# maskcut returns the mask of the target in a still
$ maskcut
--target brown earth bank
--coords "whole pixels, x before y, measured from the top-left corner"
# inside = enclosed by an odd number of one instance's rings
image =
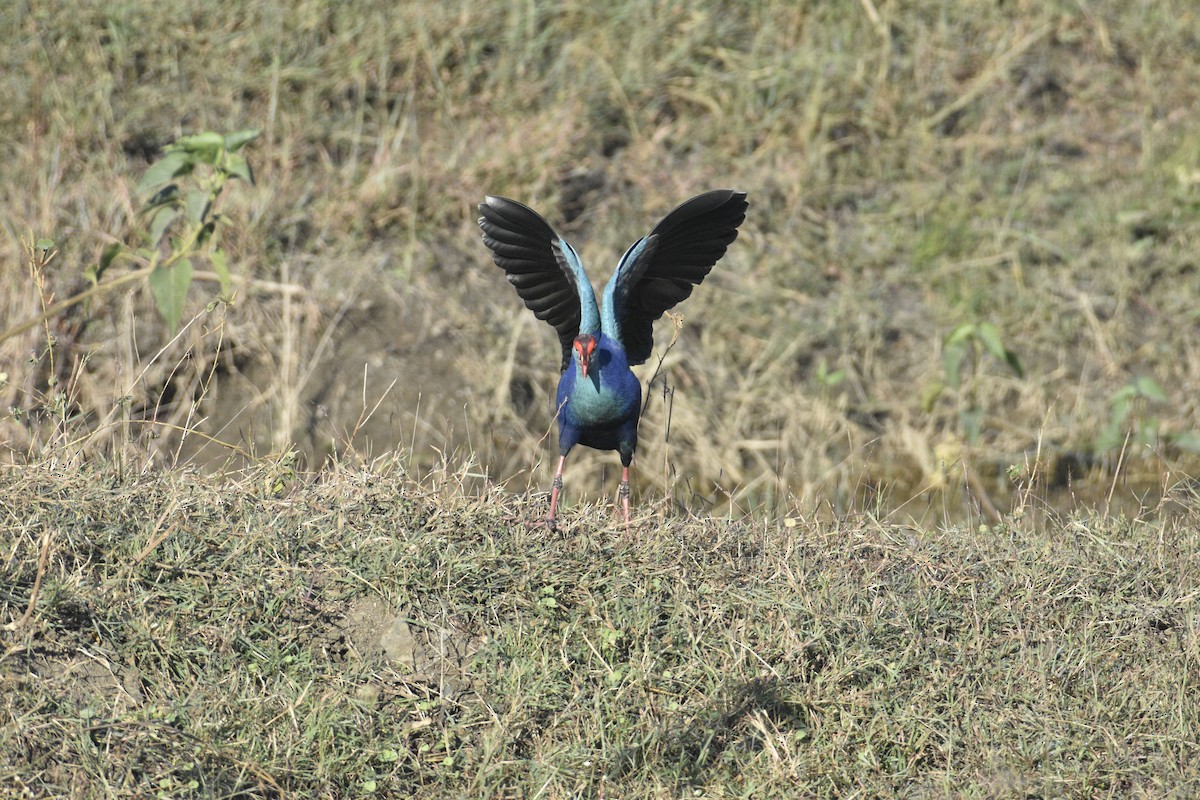
[[[639,495],[710,513],[921,509],[916,518],[999,519],[1032,493],[1061,510],[1121,501],[1148,508],[1199,473],[1200,294],[1195,265],[1200,158],[1196,127],[1200,26],[1192,3],[984,4],[965,15],[957,2],[814,4],[776,2],[479,7],[475,4],[251,2],[196,15],[186,4],[134,2],[116,6],[18,3],[0,14],[4,41],[0,255],[0,439],[7,462],[35,461],[49,444],[116,461],[151,449],[155,463],[219,470],[290,452],[299,469],[402,451],[415,472],[468,461],[479,478],[521,491],[546,487],[554,452],[550,407],[558,361],[552,333],[525,310],[479,242],[475,206],[487,192],[516,197],[538,208],[579,250],[599,283],[622,251],[680,199],[726,185],[748,191],[751,211],[727,257],[684,305],[678,344],[668,319],[641,379],[650,386],[636,473]],[[150,194],[137,184],[180,135],[260,129],[243,151],[256,181],[232,180],[214,203],[218,231],[196,253],[178,335],[163,321],[153,282],[137,277],[153,257]],[[568,494],[597,499],[615,490],[615,458],[579,453],[567,465]],[[87,275],[114,242],[126,247],[93,288]],[[224,304],[212,248],[219,245],[233,278]],[[177,179],[185,191],[206,179],[201,169]],[[89,290],[87,300],[50,314],[45,310]],[[184,245],[168,230],[159,254]]]

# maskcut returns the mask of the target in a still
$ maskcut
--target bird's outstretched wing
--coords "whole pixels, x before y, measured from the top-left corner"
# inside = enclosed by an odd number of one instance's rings
[[[507,198],[489,195],[479,207],[481,215],[478,221],[483,233],[483,242],[492,252],[495,263],[502,268],[525,304],[538,318],[546,321],[556,330],[562,346],[564,370],[570,362],[572,342],[579,333],[582,314],[598,320],[594,295],[577,254],[539,214],[523,204]]]
[[[648,358],[653,346],[652,325],[664,312],[689,296],[695,285],[700,284],[737,236],[738,226],[743,222],[748,205],[745,191],[718,190],[705,193],[686,201],[671,212],[646,236],[629,248],[621,259],[606,291],[606,304],[611,301],[629,363],[640,364]]]

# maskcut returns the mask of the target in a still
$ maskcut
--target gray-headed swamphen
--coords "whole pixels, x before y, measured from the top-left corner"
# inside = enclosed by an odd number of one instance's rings
[[[735,239],[748,207],[745,191],[719,190],[698,195],[675,208],[647,235],[625,251],[605,289],[600,309],[578,254],[537,212],[514,200],[489,195],[479,207],[483,240],[527,307],[556,330],[562,346],[562,371],[556,400],[560,455],[552,488],[548,525],[554,529],[565,458],[576,444],[619,452],[623,467],[619,493],[625,520],[629,521],[629,469],[636,447],[642,387],[630,367],[644,362],[652,352],[652,323],[691,293]]]

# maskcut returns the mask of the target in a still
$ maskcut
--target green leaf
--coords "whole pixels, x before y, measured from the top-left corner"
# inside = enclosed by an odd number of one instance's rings
[[[1004,359],[1008,365],[1019,378],[1024,378],[1024,372],[1023,367],[1016,353],[1010,350],[1006,349]]]
[[[1139,422],[1137,429],[1138,439],[1141,444],[1148,447],[1157,447],[1160,438],[1159,431],[1159,421],[1155,418],[1149,418]]]
[[[232,283],[231,276],[223,250],[217,249],[209,255],[211,264],[219,279],[221,290],[221,295],[227,298],[232,295]]]
[[[963,431],[964,437],[969,444],[975,444],[979,438],[982,426],[983,418],[983,410],[976,408],[962,410],[964,411],[960,412],[960,424]]]
[[[227,156],[225,166],[225,172],[231,177],[236,178],[240,178],[253,185],[255,183],[252,171],[246,159],[240,155],[231,153]]]
[[[943,366],[946,382],[955,388],[960,385],[961,367],[966,355],[967,349],[964,343],[960,342],[948,342],[943,348]]]
[[[944,343],[946,345],[959,345],[976,336],[976,327],[974,323],[962,323],[954,329],[947,336]]]
[[[146,203],[143,210],[148,212],[159,206],[174,204],[178,199],[180,192],[178,185],[174,183],[171,183],[158,190]]]
[[[197,249],[203,248],[208,242],[215,230],[216,225],[214,221],[210,220],[201,227],[196,236],[195,245]]]
[[[978,325],[976,329],[977,338],[984,346],[987,351],[994,357],[999,360],[1006,360],[1006,349],[1001,339],[999,332],[993,324],[987,322],[983,322]]]
[[[1111,396],[1109,402],[1110,406],[1115,406],[1118,402],[1131,400],[1138,395],[1134,385],[1131,383],[1122,387]]]
[[[1131,407],[1131,398],[1127,396],[1121,396],[1119,391],[1110,402],[1110,424],[1115,427],[1119,427],[1129,414]]]
[[[118,242],[114,242],[106,246],[102,252],[101,256],[97,265],[88,270],[85,274],[94,284],[99,282],[104,273],[111,265],[122,250],[122,245]]]
[[[1121,429],[1114,426],[1110,426],[1105,428],[1096,439],[1096,452],[1103,453],[1115,450],[1124,443],[1124,435],[1121,431]]]
[[[976,325],[970,325],[970,331],[961,333],[961,339],[973,338],[980,342],[986,351],[995,358],[1006,363],[1018,377],[1024,377],[1024,371],[1018,356],[1004,345],[998,330],[992,323],[983,322]],[[955,337],[965,326],[960,326],[950,337]]]
[[[193,267],[189,259],[181,259],[170,267],[162,266],[155,269],[149,276],[149,284],[159,310],[172,333],[177,330],[182,313],[187,291],[192,279]]]
[[[1194,453],[1200,453],[1200,436],[1194,432],[1181,432],[1170,436],[1169,439],[1175,446],[1183,450]]]
[[[195,162],[191,155],[186,152],[170,151],[146,170],[137,188],[137,193],[143,194],[180,175],[187,174],[193,169]]]
[[[179,209],[172,206],[164,206],[157,211],[151,224],[149,232],[149,244],[152,248],[157,246],[168,228],[180,215]]]
[[[1131,384],[1138,396],[1148,399],[1164,403],[1168,402],[1168,398],[1161,386],[1152,378],[1148,376],[1139,376],[1132,381]]]
[[[829,388],[835,387],[844,379],[846,374],[844,370],[839,370],[829,371],[828,364],[825,358],[821,358],[818,363],[816,369],[816,378],[819,383]]]
[[[182,151],[197,160],[212,165],[216,164],[225,146],[225,138],[217,133],[209,131],[182,137],[168,148],[173,151]]]
[[[931,413],[937,401],[945,390],[946,386],[941,381],[935,381],[928,385],[921,394],[921,408],[926,413]]]
[[[39,250],[45,253],[55,248],[55,244],[54,241],[50,239],[44,238],[38,240],[35,246],[37,250]]]
[[[211,204],[211,196],[208,191],[201,189],[194,189],[188,192],[185,203],[187,218],[191,221],[198,224],[202,222],[207,214]]]
[[[253,128],[231,133],[224,136],[224,142],[226,150],[232,153],[241,149],[244,145],[257,138],[261,133],[261,129]]]
[[[100,277],[100,273],[108,269],[108,267],[113,265],[113,261],[121,254],[121,242],[115,241],[105,249],[100,255],[100,270],[97,271],[96,277]]]

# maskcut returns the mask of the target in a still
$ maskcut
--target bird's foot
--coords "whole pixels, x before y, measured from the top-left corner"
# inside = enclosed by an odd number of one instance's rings
[[[621,518],[625,534],[628,535],[630,531],[631,514],[630,513],[630,489],[628,480],[623,480],[620,484],[618,489],[619,515]]]
[[[558,530],[556,516],[559,495],[563,487],[563,483],[561,474],[562,468],[562,459],[560,459],[560,463],[552,484],[551,499],[549,512],[545,520],[546,525],[551,532],[555,532]]]

